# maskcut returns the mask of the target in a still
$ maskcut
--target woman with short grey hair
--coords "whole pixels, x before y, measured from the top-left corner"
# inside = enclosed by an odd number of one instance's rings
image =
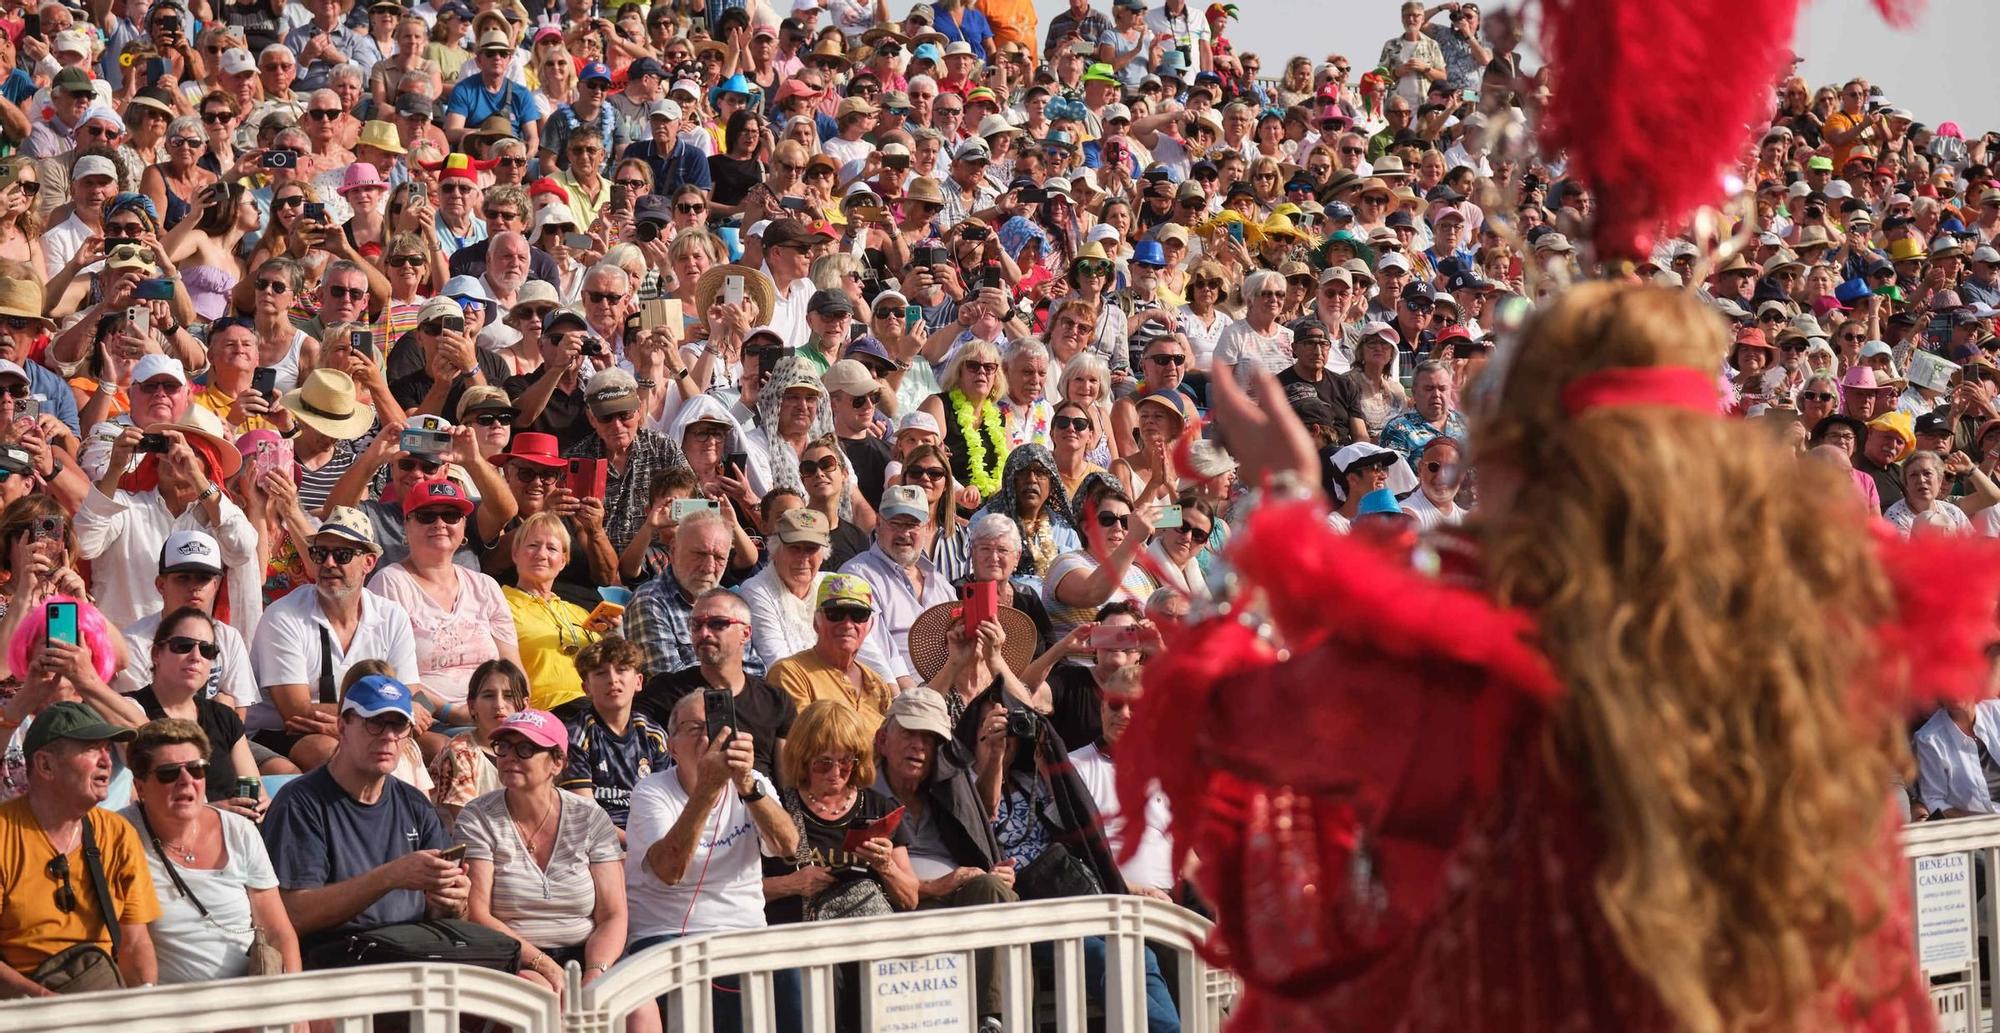
[[[981,582],[996,582],[998,605],[1023,611],[1034,622],[1038,633],[1036,656],[1044,654],[1055,643],[1053,627],[1038,589],[1037,578],[1018,577],[1023,551],[1023,540],[1017,522],[1002,513],[989,511],[974,518],[968,530],[971,571],[960,583]]]
[[[146,167],[140,177],[140,191],[152,201],[155,211],[162,215],[161,230],[170,229],[189,216],[199,214],[202,192],[219,179],[215,173],[200,166],[199,161],[206,149],[206,134],[199,116],[180,116],[169,123],[164,140],[166,157],[164,161]]]

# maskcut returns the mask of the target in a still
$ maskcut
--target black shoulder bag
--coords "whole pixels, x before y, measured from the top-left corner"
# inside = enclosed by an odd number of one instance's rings
[[[57,994],[70,994],[122,988],[125,984],[115,959],[122,945],[122,930],[118,922],[90,819],[87,813],[82,820],[82,845],[90,886],[111,943],[109,955],[95,943],[78,943],[45,960],[28,978]]]

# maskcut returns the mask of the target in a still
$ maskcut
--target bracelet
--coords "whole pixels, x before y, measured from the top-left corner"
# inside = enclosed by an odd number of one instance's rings
[[[200,493],[197,497],[197,502],[205,502],[221,494],[221,490],[219,486],[211,482],[205,490]]]
[[[635,382],[637,387],[644,390],[651,390],[657,387],[657,381],[651,378],[645,377],[635,377]]]

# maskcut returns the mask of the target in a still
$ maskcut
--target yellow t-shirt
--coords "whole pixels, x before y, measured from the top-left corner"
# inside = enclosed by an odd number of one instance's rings
[[[589,614],[579,607],[558,597],[542,600],[515,587],[503,587],[502,592],[512,615],[525,671],[529,681],[532,705],[538,709],[549,710],[585,695],[574,662],[575,653],[600,637],[583,626]]]
[[[815,650],[808,649],[777,662],[768,669],[766,680],[791,696],[801,710],[818,700],[833,700],[854,708],[870,739],[886,715],[893,693],[889,683],[865,665],[860,665],[864,685],[857,699],[846,673],[829,665]]]
[[[31,811],[25,796],[0,805],[0,958],[25,976],[49,958],[79,943],[94,943],[109,953],[112,942],[98,906],[81,843],[67,855],[69,883],[77,902],[68,913],[55,905],[60,880],[51,879],[46,870],[55,857],[55,850]],[[161,915],[139,834],[121,815],[99,807],[87,815],[100,852],[112,901],[122,924],[149,924]]]
[[[194,403],[208,410],[238,434],[261,429],[277,430],[265,417],[252,415],[240,424],[230,424],[229,419],[236,397],[216,385],[208,385],[193,397]]]
[[[1868,116],[1864,115],[1852,115],[1837,110],[1827,118],[1823,130],[1828,134],[1837,131],[1844,132],[1866,121]],[[1843,169],[1851,153],[1858,148],[1870,146],[1870,142],[1864,137],[1859,137],[1845,145],[1833,145],[1832,161],[1835,175],[1838,176]]]

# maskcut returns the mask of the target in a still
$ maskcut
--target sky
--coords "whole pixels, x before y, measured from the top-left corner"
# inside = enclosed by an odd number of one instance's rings
[[[1927,9],[1909,31],[1889,30],[1868,0],[1815,0],[1801,11],[1795,47],[1806,60],[1803,73],[1813,85],[1843,81],[1858,75],[1882,86],[1893,103],[1910,108],[1919,121],[1932,125],[1948,120],[1958,121],[1969,138],[1988,128],[2000,129],[2000,92],[1984,81],[1993,40],[2000,37],[2000,4],[1990,0],[1929,0]],[[1277,74],[1287,56],[1304,52],[1318,61],[1331,53],[1347,54],[1359,69],[1378,55],[1382,42],[1398,32],[1398,0],[1237,0],[1244,16],[1226,31],[1239,49],[1259,53],[1267,74]],[[1067,7],[1066,0],[1034,0],[1043,25]],[[1205,10],[1208,0],[1188,0],[1194,10]],[[1108,0],[1092,0],[1095,6],[1108,12]],[[1940,70],[1955,67],[1966,71],[1953,75]]]

